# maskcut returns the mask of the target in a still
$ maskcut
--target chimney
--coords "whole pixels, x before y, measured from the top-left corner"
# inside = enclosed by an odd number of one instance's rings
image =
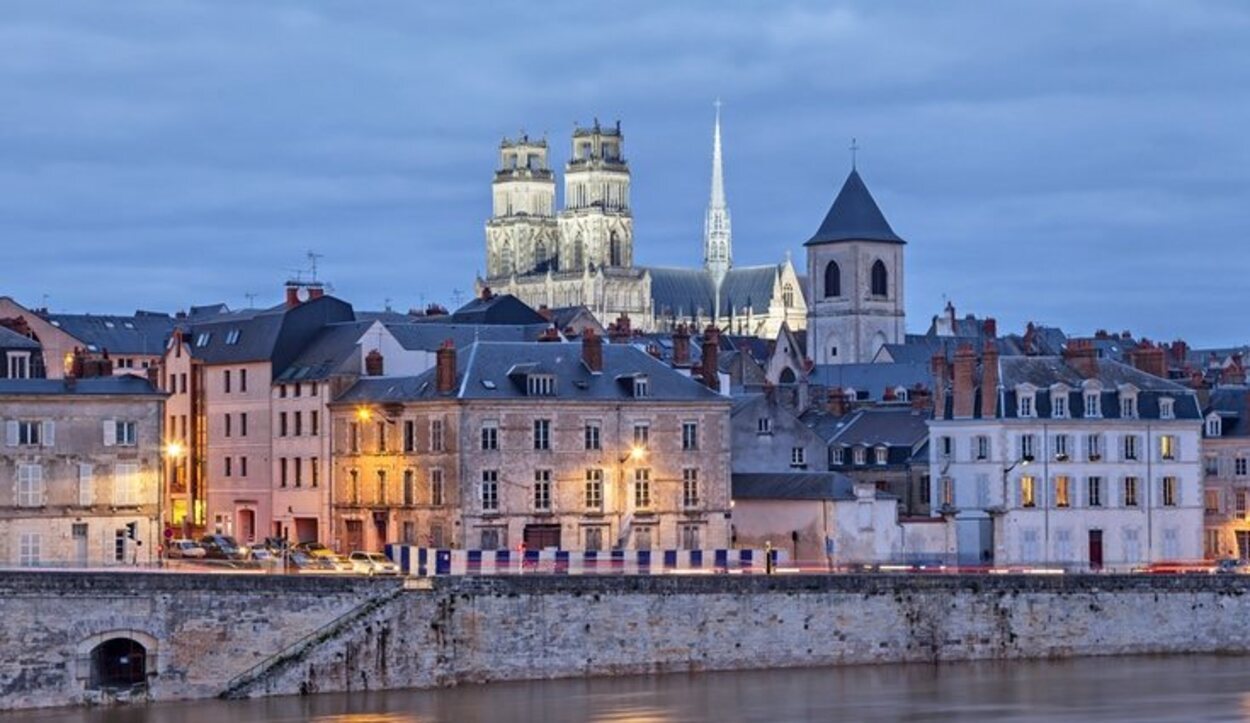
[[[542,304],[537,310],[537,313],[541,316],[548,322],[552,322],[554,318],[554,315],[552,311],[546,304]]]
[[[982,419],[993,419],[996,415],[996,405],[998,396],[999,376],[998,360],[999,356],[995,341],[986,341],[982,356],[981,397],[981,406],[980,415]]]
[[[975,410],[974,403],[976,355],[971,346],[963,343],[956,351],[953,364],[953,418],[972,418]]]
[[[1132,366],[1143,372],[1167,379],[1167,371],[1166,354],[1163,349],[1144,339],[1140,344],[1129,351],[1129,360]]]
[[[384,375],[384,361],[383,356],[378,349],[374,348],[365,356],[365,375],[371,377],[379,377]]]
[[[996,319],[992,318],[986,318],[983,323],[983,335],[988,338],[992,339],[997,337]]]
[[[933,390],[933,395],[935,414],[935,418],[943,418],[945,414],[948,376],[949,376],[947,360],[944,352],[940,351],[931,358],[931,367],[934,379]]]
[[[845,391],[840,387],[835,387],[828,392],[828,410],[832,415],[840,417],[845,415],[848,411],[849,403],[848,397]]]
[[[703,381],[708,388],[714,391],[720,391],[718,358],[719,338],[719,331],[714,325],[708,325],[704,333],[702,347],[702,363]]]
[[[1090,339],[1070,339],[1063,351],[1063,358],[1066,363],[1084,378],[1089,379],[1098,377],[1097,353]]]
[[[436,392],[443,394],[452,393],[456,386],[456,351],[454,342],[448,338],[436,352]]]
[[[285,304],[287,308],[293,308],[297,306],[301,303],[299,297],[299,286],[293,282],[288,282],[285,288]]]
[[[493,292],[489,286],[484,286],[480,294],[480,299],[484,301],[492,300],[493,296]]]
[[[602,338],[595,334],[593,329],[588,328],[582,339],[582,356],[583,362],[589,371],[593,373],[601,373],[603,369],[603,342]]]
[[[609,338],[612,343],[620,343],[627,342],[630,338],[632,334],[630,321],[629,317],[621,314],[615,322],[609,325]]]
[[[690,350],[690,334],[686,324],[680,324],[675,329],[672,335],[673,353],[673,357],[672,362],[674,367],[689,367],[691,363]]]
[[[308,286],[308,300],[311,301],[323,297],[325,294],[325,290],[323,286],[318,284]]]
[[[1025,332],[1022,339],[1022,350],[1025,355],[1033,355],[1037,353],[1035,347],[1036,338],[1037,334],[1035,325],[1031,321],[1027,323]]]
[[[550,326],[538,337],[537,341],[542,342],[556,342],[560,341],[560,336],[558,331],[554,326]]]
[[[919,411],[931,411],[932,407],[932,396],[929,390],[921,385],[918,384],[908,392],[912,408]]]

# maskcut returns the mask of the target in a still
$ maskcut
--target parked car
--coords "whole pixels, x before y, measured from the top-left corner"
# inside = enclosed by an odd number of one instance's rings
[[[1235,574],[1239,575],[1250,574],[1250,565],[1247,561],[1233,558],[1226,558],[1216,561],[1215,574]]]
[[[346,559],[335,554],[330,548],[319,542],[303,542],[296,545],[296,550],[323,562],[327,571],[351,572],[353,568],[351,562]]]
[[[206,555],[206,550],[192,539],[174,539],[169,542],[166,551],[167,557],[173,559],[203,559]]]
[[[276,555],[269,549],[263,546],[254,546],[250,548],[250,559],[255,562],[264,565],[273,565],[279,563],[280,557]]]
[[[241,547],[232,536],[213,534],[202,537],[199,543],[205,551],[204,558],[209,559],[238,560],[245,559],[247,554],[246,548]]]
[[[290,570],[301,573],[326,572],[334,572],[334,567],[333,563],[323,558],[316,557],[309,554],[303,550],[295,549],[288,553],[287,558]]]
[[[357,551],[348,556],[354,572],[369,575],[398,575],[400,571],[399,567],[382,553]]]

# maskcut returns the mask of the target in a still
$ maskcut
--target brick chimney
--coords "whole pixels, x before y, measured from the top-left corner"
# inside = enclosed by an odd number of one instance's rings
[[[588,328],[582,339],[582,358],[585,365],[592,373],[601,373],[603,369],[603,342],[602,338],[595,334],[593,329]]]
[[[993,419],[998,410],[998,343],[988,340],[985,344],[985,350],[981,352],[981,419]]]
[[[1098,377],[1097,352],[1091,339],[1070,339],[1063,351],[1063,358],[1066,363],[1084,378],[1089,379]]]
[[[621,343],[628,342],[632,334],[630,321],[629,317],[621,314],[615,322],[610,324],[608,328],[608,332],[609,338],[612,343]]]
[[[949,376],[947,360],[944,352],[939,351],[931,359],[931,367],[934,379],[933,392],[933,397],[935,413],[935,418],[942,418],[945,414],[948,375]]]
[[[494,296],[492,289],[488,286],[484,286],[480,294],[480,299],[484,301],[491,300]]]
[[[560,341],[560,336],[558,331],[553,325],[544,330],[544,332],[538,337],[537,341],[542,342],[556,342]]]
[[[299,286],[293,282],[288,282],[285,287],[285,304],[287,308],[293,308],[299,305],[301,301],[299,297]]]
[[[982,324],[983,330],[983,335],[987,338],[997,338],[997,332],[996,319],[991,317],[985,319]]]
[[[537,310],[537,313],[541,316],[548,322],[552,322],[554,318],[553,311],[545,304],[541,304]]]
[[[364,364],[365,368],[365,375],[371,377],[379,377],[384,375],[384,361],[383,356],[378,349],[374,348],[366,355]]]
[[[963,343],[956,351],[953,363],[953,418],[972,418],[975,410],[974,402],[975,396],[975,371],[977,360],[976,355],[971,346]]]
[[[1167,378],[1167,366],[1166,353],[1163,348],[1155,345],[1146,339],[1128,352],[1131,365],[1141,371],[1162,378]]]
[[[828,392],[828,409],[829,413],[835,416],[844,416],[849,410],[849,400],[845,391],[840,387],[835,387]]]
[[[310,301],[321,298],[325,295],[325,288],[320,284],[314,284],[307,287],[308,289],[308,300]]]
[[[677,326],[672,334],[673,354],[672,364],[676,367],[689,367],[691,363],[690,346],[690,334],[687,327],[684,323]]]
[[[720,391],[718,358],[719,340],[719,331],[714,325],[708,325],[705,330],[702,345],[702,369],[703,381],[708,388],[714,391]]]
[[[932,407],[932,396],[929,390],[921,385],[918,384],[909,391],[909,398],[913,409],[921,411],[931,411]]]
[[[448,338],[436,352],[436,391],[443,394],[452,393],[456,388],[456,351],[454,342]]]

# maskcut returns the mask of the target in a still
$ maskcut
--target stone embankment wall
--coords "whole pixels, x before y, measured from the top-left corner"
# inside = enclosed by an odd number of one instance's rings
[[[132,697],[155,699],[286,694],[449,685],[496,680],[746,668],[979,659],[1192,652],[1250,653],[1250,579],[1216,576],[993,576],[898,576],[514,577],[437,579],[430,590],[403,589],[403,581],[177,575],[1,573],[0,592],[0,708],[79,704],[114,695],[89,690],[91,642],[128,631],[156,648],[147,690]]]

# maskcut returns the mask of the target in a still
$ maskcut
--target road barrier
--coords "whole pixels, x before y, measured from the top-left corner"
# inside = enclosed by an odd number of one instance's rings
[[[453,575],[552,574],[584,575],[593,574],[740,573],[766,573],[766,551],[757,549],[573,551],[552,549],[536,550],[482,550],[438,549],[404,545],[388,544],[385,548],[386,555],[399,565],[403,574],[421,577]],[[773,566],[786,563],[785,551],[772,549]]]

